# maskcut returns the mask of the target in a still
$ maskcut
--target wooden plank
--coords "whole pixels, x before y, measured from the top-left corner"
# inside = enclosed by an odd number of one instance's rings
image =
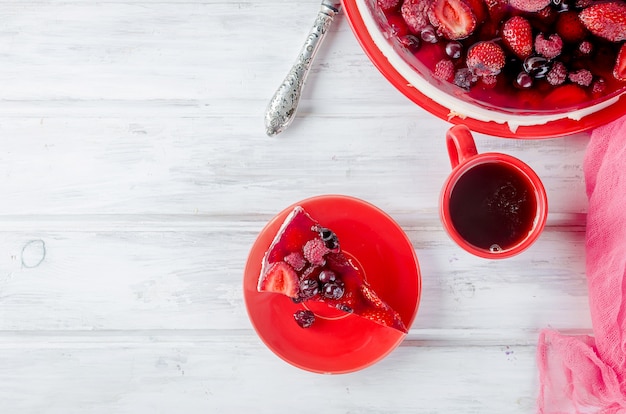
[[[497,412],[524,413],[533,411],[535,395],[534,348],[521,346],[457,347],[401,346],[378,364],[359,372],[336,376],[314,374],[299,370],[278,359],[252,336],[236,336],[183,338],[139,335],[135,338],[110,336],[98,337],[98,343],[89,338],[45,338],[47,346],[41,347],[37,337],[13,343],[1,342],[0,367],[11,375],[0,375],[0,400],[17,412],[88,412],[92,413],[149,411],[154,412],[235,412],[252,411],[259,413],[296,411],[304,413],[319,412],[320,408],[329,413],[401,413],[418,409],[422,413],[456,412],[473,413]]]
[[[103,228],[87,228],[83,231],[57,232],[3,232],[0,248],[5,253],[0,259],[0,331],[29,331],[179,329],[250,329],[242,294],[242,274],[247,254],[256,236],[256,232],[237,228],[238,223],[218,223],[215,230],[210,230],[211,223],[205,223],[199,231],[139,231],[135,229],[110,231]],[[438,330],[454,332],[462,339],[477,329],[476,335],[487,343],[500,340],[507,335],[509,341],[526,344],[535,340],[538,329],[549,326],[564,329],[590,328],[584,270],[583,233],[547,230],[530,250],[517,257],[502,261],[490,261],[473,257],[456,247],[443,231],[418,229],[407,232],[419,257],[423,283],[422,301],[413,329],[418,340],[420,330]],[[445,333],[443,339],[454,340],[454,335]]]

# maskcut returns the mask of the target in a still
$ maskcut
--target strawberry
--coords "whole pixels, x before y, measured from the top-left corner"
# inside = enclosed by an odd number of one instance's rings
[[[556,31],[565,42],[570,42],[572,43],[580,41],[587,35],[587,30],[578,17],[578,13],[575,11],[568,11],[560,13],[556,25]]]
[[[412,33],[420,33],[429,23],[427,12],[432,3],[432,0],[405,0],[401,7],[401,15]]]
[[[542,99],[544,100],[545,104],[556,109],[563,107],[567,107],[586,101],[588,98],[587,92],[581,87],[575,84],[567,83],[554,89]]]
[[[279,293],[294,298],[298,298],[299,284],[298,275],[294,269],[284,262],[277,262],[272,264],[268,270],[259,281],[258,286],[258,291]]]
[[[615,66],[613,70],[613,74],[615,78],[621,81],[626,81],[626,42],[621,47],[619,52],[617,58]]]
[[[591,5],[580,12],[579,18],[583,25],[593,34],[597,36],[613,42],[620,42],[626,39],[626,3],[619,1],[611,1],[613,2],[599,3]]]
[[[505,22],[502,29],[503,42],[512,52],[520,58],[524,59],[531,55],[533,50],[533,45],[532,28],[529,22],[526,18],[519,16],[514,16]]]
[[[429,19],[432,25],[436,27],[440,35],[447,39],[452,40],[464,39],[472,34],[477,25],[476,17],[469,4],[464,0],[435,0],[430,7],[428,14]]]
[[[505,53],[499,45],[490,41],[482,41],[471,46],[467,53],[466,62],[468,68],[475,76],[482,76],[497,75],[505,65],[506,61]]]
[[[509,4],[513,7],[519,10],[527,12],[537,12],[543,9],[551,3],[551,0],[509,0]]]
[[[433,72],[435,77],[442,80],[447,81],[451,81],[454,77],[454,65],[452,61],[448,59],[443,59],[436,63],[435,68]]]

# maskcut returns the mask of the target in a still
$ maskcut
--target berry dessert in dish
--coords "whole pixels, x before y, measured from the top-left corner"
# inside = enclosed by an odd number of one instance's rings
[[[294,311],[294,322],[304,329],[315,325],[316,315],[309,304],[319,303],[345,314],[353,314],[377,323],[406,333],[407,330],[399,314],[387,304],[371,289],[354,259],[341,250],[340,241],[332,230],[323,226],[314,219],[300,206],[296,206],[284,221],[264,257],[257,287],[259,292],[277,293],[288,297],[295,303],[302,304],[302,308]]]
[[[260,231],[249,252],[243,275],[243,295],[250,322],[261,340],[277,356],[296,367],[319,373],[346,373],[362,369],[379,361],[395,349],[407,337],[406,328],[412,325],[418,310],[421,293],[421,275],[415,249],[401,226],[382,210],[360,199],[343,195],[318,195],[292,204],[279,212]]]
[[[541,125],[563,120],[563,128],[576,129],[572,124],[590,116],[594,123],[606,122],[624,113],[623,97],[626,93],[626,1],[620,0],[346,0],[346,10],[358,38],[376,65],[406,95],[414,99],[412,88],[422,94],[419,103],[432,110],[439,106],[448,109],[447,118],[468,119],[485,123],[508,124],[513,136],[517,128]],[[592,127],[588,119],[581,123],[579,130]],[[435,101],[435,105],[425,101],[424,97]]]

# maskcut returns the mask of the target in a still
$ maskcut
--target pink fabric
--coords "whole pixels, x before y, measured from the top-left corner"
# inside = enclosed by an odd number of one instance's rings
[[[589,299],[594,336],[565,336],[551,330],[541,331],[538,347],[538,364],[540,376],[540,388],[538,400],[538,412],[544,414],[596,413],[611,414],[626,413],[626,200],[626,116],[616,121],[593,131],[584,160],[584,167],[587,195],[589,199],[586,236],[586,272],[588,281]]]

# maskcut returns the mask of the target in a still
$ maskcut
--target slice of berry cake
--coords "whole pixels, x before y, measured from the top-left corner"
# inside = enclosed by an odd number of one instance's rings
[[[324,302],[330,307],[368,319],[381,325],[390,327],[403,332],[407,330],[398,313],[377,296],[365,281],[361,272],[341,250],[338,238],[333,231],[322,226],[298,205],[288,216],[283,223],[265,255],[258,283],[258,291],[279,293],[289,297],[296,303],[309,301]],[[312,326],[315,318],[313,312],[303,309],[294,314],[295,321],[302,327]]]

